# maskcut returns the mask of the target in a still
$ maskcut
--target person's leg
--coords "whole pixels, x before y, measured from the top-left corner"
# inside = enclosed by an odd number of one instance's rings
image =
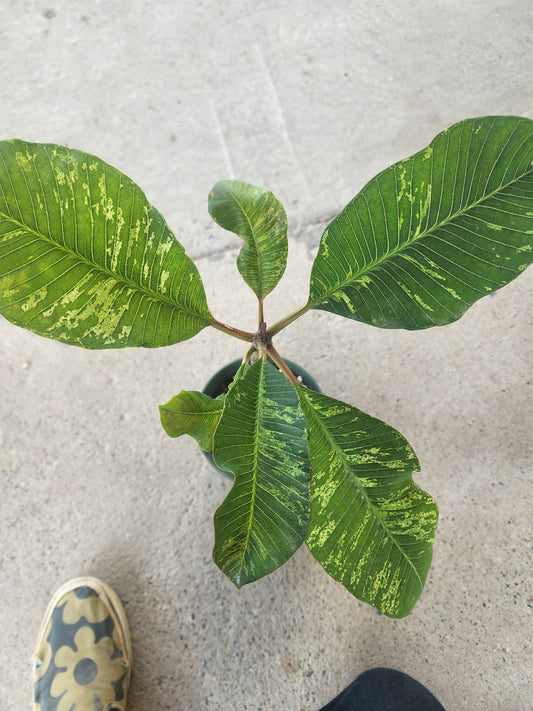
[[[443,707],[435,697],[421,684],[404,673],[392,669],[378,668],[363,673],[333,700],[323,707],[322,711],[445,711]]]
[[[97,579],[87,577],[72,580],[59,589],[50,602],[42,622],[33,659],[34,711],[125,711],[127,693],[131,674],[132,654],[131,641],[124,609],[117,595],[109,586]]]

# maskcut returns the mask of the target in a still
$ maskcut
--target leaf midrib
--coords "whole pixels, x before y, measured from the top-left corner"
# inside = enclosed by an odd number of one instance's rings
[[[205,317],[162,295],[152,291],[145,287],[136,283],[124,276],[116,273],[90,260],[85,256],[65,245],[57,242],[51,237],[40,232],[32,228],[0,210],[0,219],[3,219],[21,228],[25,231],[50,244],[55,248],[63,251],[67,254],[77,259],[91,269],[95,269],[103,275],[113,278],[117,283],[127,285],[135,291],[139,292],[163,303],[171,306],[175,309],[201,320],[205,321],[207,326],[213,320],[207,320]]]
[[[254,427],[254,446],[252,466],[252,490],[250,496],[250,511],[246,535],[245,544],[242,548],[242,555],[240,556],[239,571],[239,584],[244,565],[244,559],[249,547],[249,542],[251,535],[255,509],[255,504],[257,496],[257,476],[259,453],[259,439],[260,401],[264,376],[264,364],[261,369],[257,391],[258,395],[255,408]]]
[[[235,195],[231,190],[230,195],[246,219],[248,224],[256,262],[257,266],[257,272],[258,282],[257,289],[259,298],[263,298],[263,282],[261,270],[261,262],[259,254],[259,251],[256,239],[256,233],[253,227],[247,212],[240,203]],[[245,244],[241,250],[245,248],[247,241],[245,238],[239,235]]]
[[[463,209],[459,210],[418,235],[411,240],[387,252],[383,257],[372,262],[331,289],[324,295],[313,301],[309,299],[306,305],[307,308],[315,308],[317,304],[325,301],[337,292],[357,281],[362,277],[375,270],[393,258],[400,253],[409,249],[420,240],[426,237],[442,227],[451,223],[456,219],[468,212],[533,172],[533,165],[524,173],[467,206]],[[349,207],[348,205],[333,222],[339,219]]]

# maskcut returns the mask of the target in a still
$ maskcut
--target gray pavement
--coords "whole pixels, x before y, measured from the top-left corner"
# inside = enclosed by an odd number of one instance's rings
[[[313,372],[325,392],[387,421],[408,437],[423,466],[416,480],[438,500],[441,516],[429,582],[411,616],[391,621],[355,599],[327,576],[304,548],[272,575],[237,592],[212,563],[213,515],[229,485],[208,467],[192,439],[170,440],[159,426],[157,406],[182,389],[199,389],[217,368],[242,354],[242,344],[214,331],[167,349],[90,352],[39,338],[0,319],[0,709],[12,711],[31,707],[30,658],[40,618],[54,589],[72,576],[94,574],[111,583],[123,599],[132,629],[136,661],[129,709],[317,710],[361,671],[374,666],[392,666],[412,674],[433,691],[448,710],[530,711],[531,707],[532,511],[532,455],[533,269],[504,289],[478,303],[457,324],[415,333],[383,331],[318,312],[307,315],[278,337],[278,350]],[[144,188],[198,264],[214,316],[249,331],[255,324],[255,301],[234,267],[239,242],[210,222],[206,207],[208,191],[217,180],[234,177],[268,187],[285,203],[291,226],[289,271],[265,308],[271,322],[305,302],[311,265],[324,225],[377,171],[425,146],[437,132],[461,118],[489,114],[533,115],[533,9],[529,0],[331,2],[190,2],[186,0],[110,2],[0,0],[0,137],[62,143],[93,152],[125,172]]]

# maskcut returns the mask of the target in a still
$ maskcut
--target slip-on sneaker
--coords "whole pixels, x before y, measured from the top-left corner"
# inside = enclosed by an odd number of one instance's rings
[[[126,700],[132,668],[132,645],[124,609],[116,593],[107,585],[98,579],[90,577],[81,577],[69,581],[56,592],[49,604],[42,622],[33,659],[34,711],[126,711]]]

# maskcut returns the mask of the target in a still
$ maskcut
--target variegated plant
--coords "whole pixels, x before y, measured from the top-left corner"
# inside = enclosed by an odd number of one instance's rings
[[[158,212],[131,180],[96,157],[60,146],[11,141],[0,142],[0,312],[13,323],[59,341],[88,348],[154,347],[170,345],[189,338],[209,326],[249,343],[241,366],[228,393],[214,400],[200,392],[182,392],[161,408],[162,422],[169,435],[191,434],[204,450],[212,451],[216,463],[235,477],[233,487],[215,515],[214,561],[237,586],[254,581],[283,564],[304,541],[325,570],[356,596],[394,618],[408,614],[421,593],[430,564],[438,514],[434,501],[412,481],[419,464],[409,444],[395,429],[352,406],[305,388],[293,375],[273,345],[274,336],[309,309],[321,309],[382,328],[420,329],[455,321],[479,298],[507,284],[533,261],[533,120],[513,117],[490,117],[463,121],[440,133],[427,148],[387,169],[371,180],[324,231],[312,270],[309,297],[302,307],[274,324],[266,324],[262,304],[284,273],[287,253],[287,221],[284,209],[271,192],[235,181],[218,182],[209,196],[209,211],[216,222],[240,236],[244,243],[236,265],[259,301],[258,332],[244,332],[219,321],[210,313],[199,273]]]

